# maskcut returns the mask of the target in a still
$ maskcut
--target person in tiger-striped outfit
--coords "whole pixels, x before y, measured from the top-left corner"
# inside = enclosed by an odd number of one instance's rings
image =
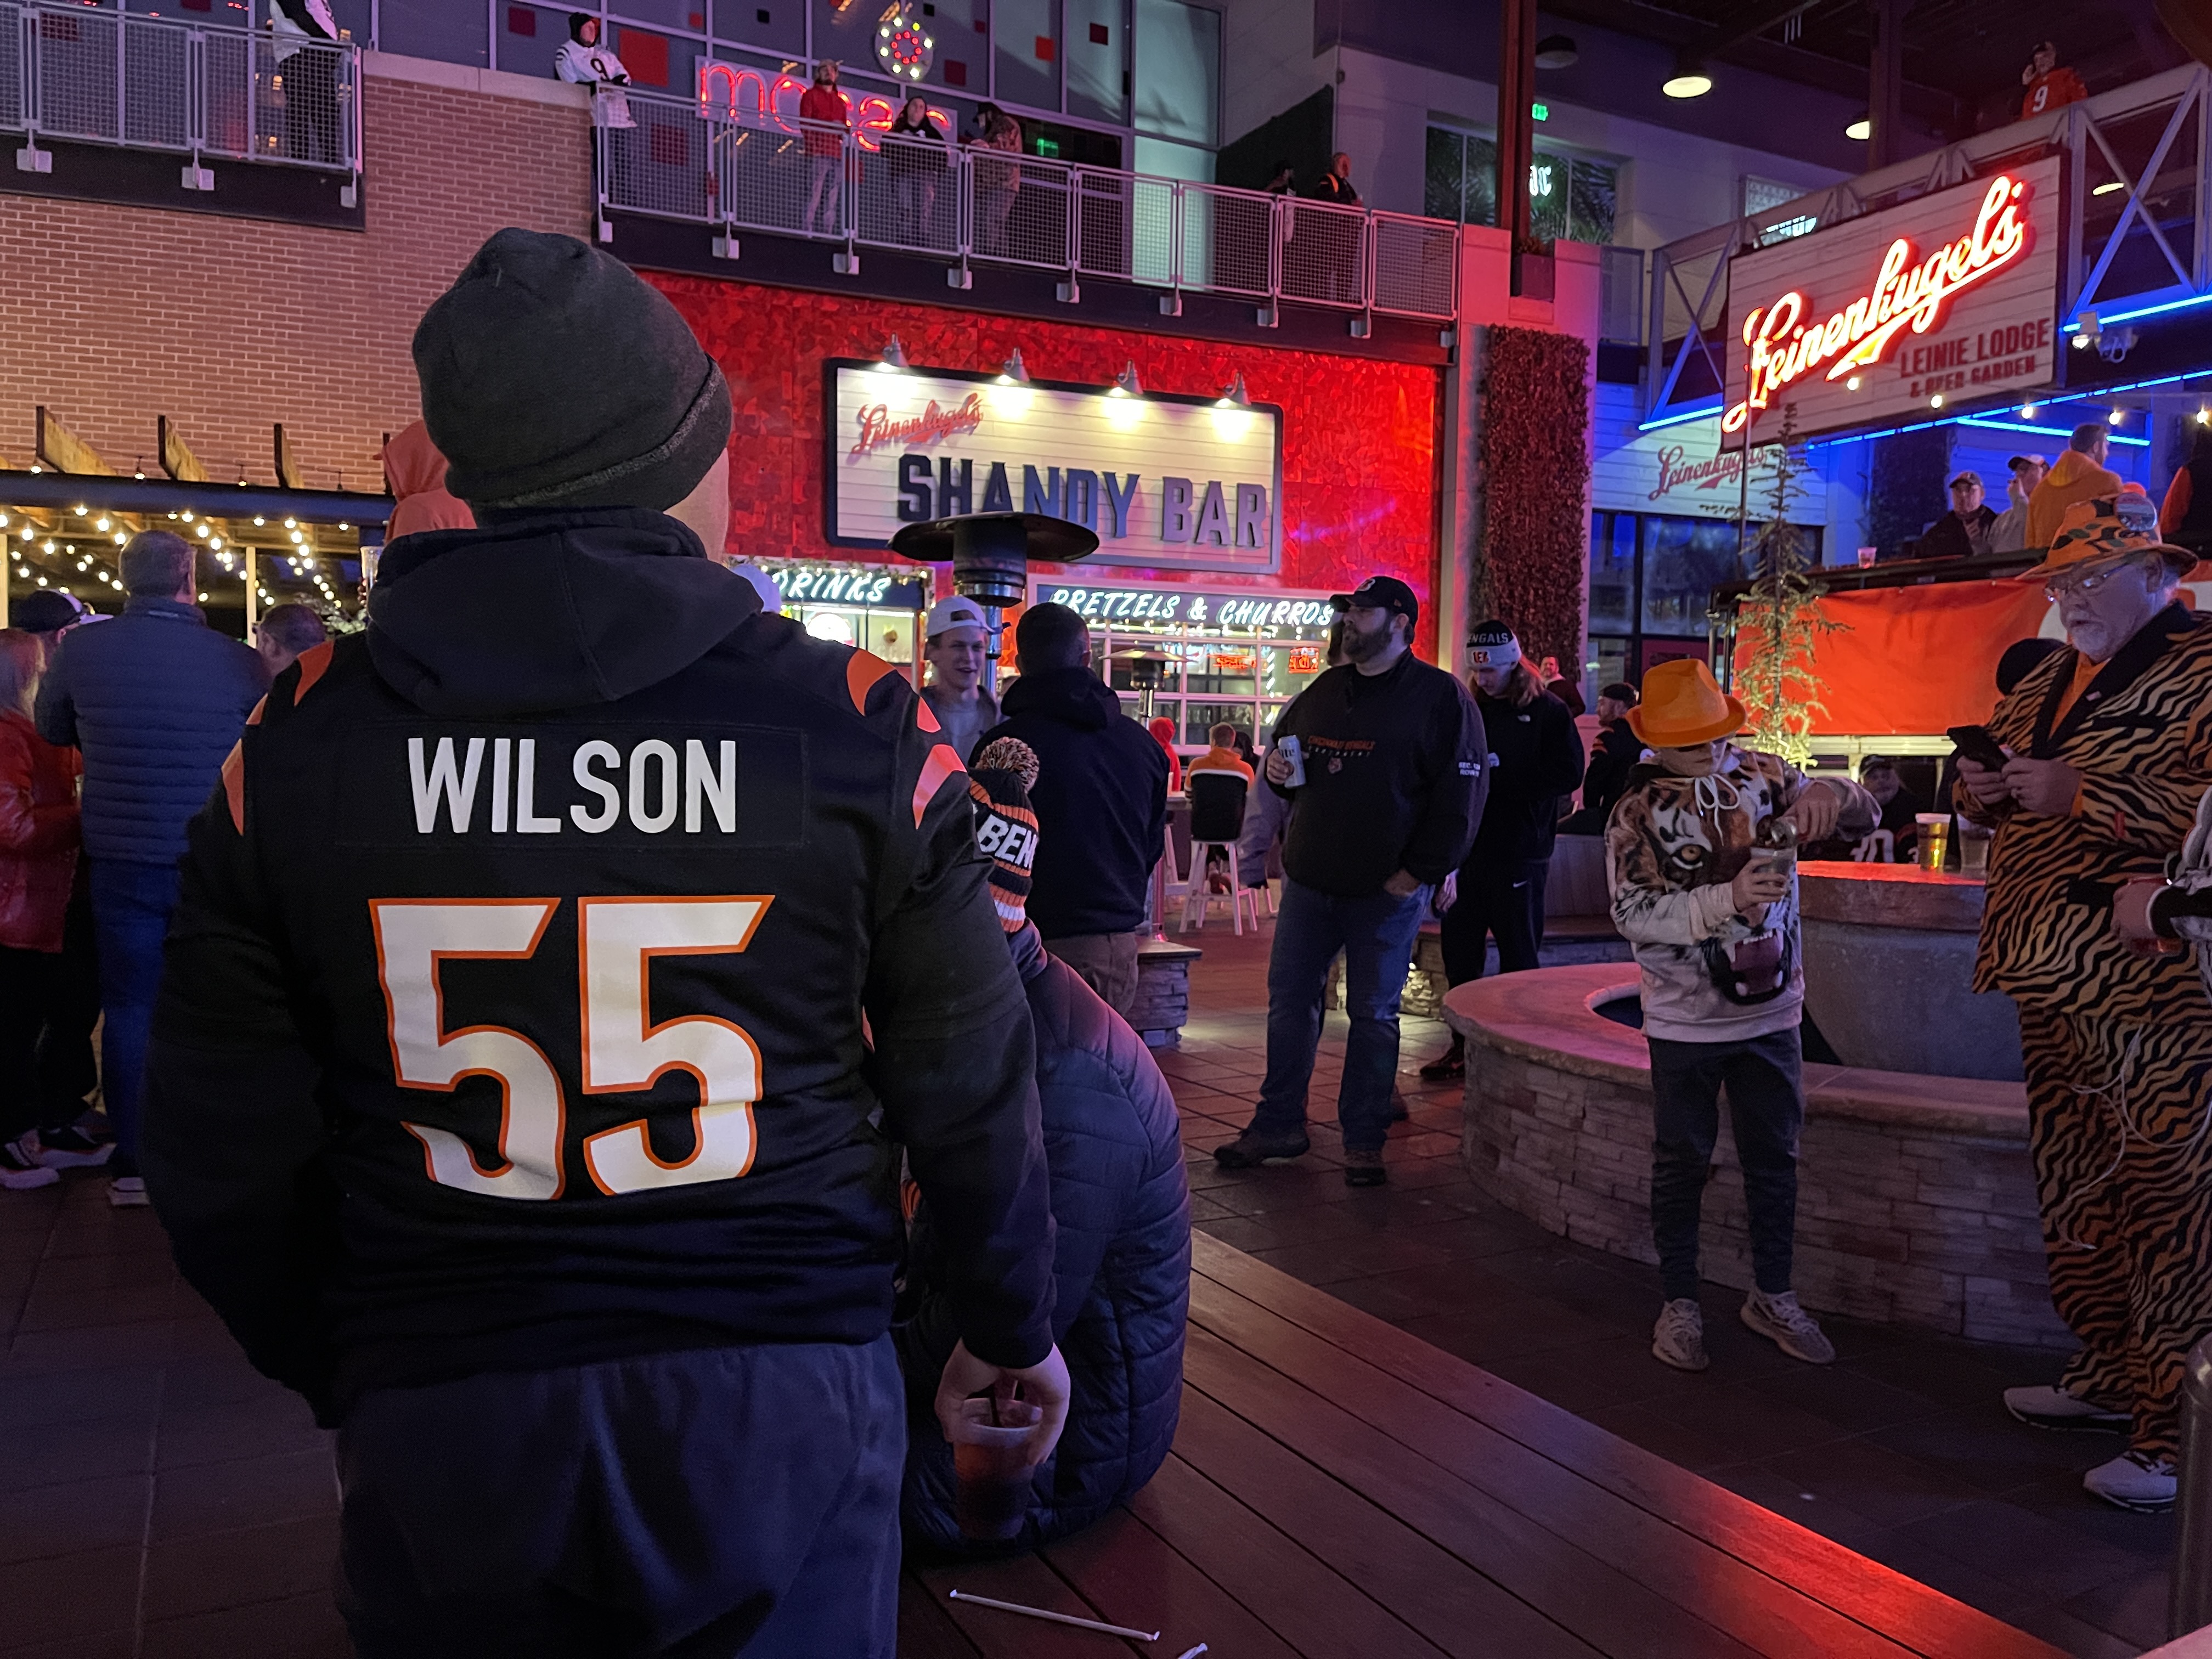
[[[1996,826],[1973,988],[2009,994],[2019,1008],[2034,1164],[2054,1305],[2082,1343],[2056,1386],[2007,1389],[2003,1403],[2014,1418],[2041,1428],[2126,1431],[2128,1449],[2084,1475],[2089,1492],[2125,1509],[2162,1510],[2174,1500],[2179,1389],[2187,1348],[2212,1328],[2212,1003],[2184,954],[2147,954],[2115,927],[2115,896],[2131,881],[2157,875],[2185,840],[2212,776],[2212,634],[2174,599],[2194,556],[2159,540],[2154,507],[2142,495],[2124,494],[2070,507],[2045,562],[2027,575],[2046,582],[2072,646],[2052,653],[1999,702],[1989,729],[2011,757],[1999,771],[1961,757],[1954,804],[1966,817]]]

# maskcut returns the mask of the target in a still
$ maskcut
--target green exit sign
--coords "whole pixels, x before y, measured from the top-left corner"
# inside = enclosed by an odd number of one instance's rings
[[[1538,122],[1547,121],[1549,112],[1547,105],[1537,101],[1531,106],[1532,118]]]

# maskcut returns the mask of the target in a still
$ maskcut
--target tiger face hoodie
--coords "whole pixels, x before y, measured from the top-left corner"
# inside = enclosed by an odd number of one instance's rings
[[[1720,1042],[1752,1039],[1796,1027],[1801,1021],[1804,992],[1796,877],[1785,898],[1769,906],[1756,928],[1737,914],[1730,884],[1749,860],[1761,825],[1788,811],[1815,783],[1776,755],[1723,745],[1711,776],[1680,776],[1650,763],[1635,767],[1607,831],[1607,873],[1614,925],[1635,949],[1646,1036],[1680,1042]],[[1873,830],[1880,814],[1873,798],[1856,782],[1832,777],[1818,781],[1844,795],[1838,832],[1856,837]],[[1759,959],[1774,962],[1777,983],[1745,1001],[1723,988],[1736,982],[1734,969]]]

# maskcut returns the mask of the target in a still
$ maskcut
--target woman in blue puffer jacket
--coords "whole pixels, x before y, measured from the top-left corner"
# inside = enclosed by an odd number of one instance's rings
[[[1145,1485],[1167,1455],[1178,1424],[1190,1263],[1189,1204],[1175,1100],[1142,1041],[1073,970],[1048,955],[1021,911],[1036,830],[1025,792],[1036,763],[1024,744],[1001,738],[976,757],[971,775],[981,848],[994,859],[990,884],[1032,1010],[1043,1137],[1056,1229],[1054,1334],[1074,1385],[1067,1424],[1054,1455],[1035,1474],[1030,1515],[1018,1539],[981,1547],[962,1538],[955,1520],[953,1458],[933,1407],[937,1382],[957,1339],[949,1304],[935,1280],[938,1255],[926,1206],[914,1217],[896,1338],[907,1382],[910,1429],[902,1514],[908,1538],[955,1551],[1024,1552],[1087,1526]]]

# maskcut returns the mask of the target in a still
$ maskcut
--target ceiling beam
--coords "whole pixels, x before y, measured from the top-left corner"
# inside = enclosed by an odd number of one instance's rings
[[[1711,57],[1779,78],[1863,100],[1871,94],[1868,65],[1761,38],[1752,38]],[[1631,0],[1545,0],[1544,12],[1565,21],[1579,21],[1676,48],[1695,51],[1717,36],[1713,27],[1674,12]],[[1955,132],[1966,115],[1960,98],[1947,90],[1906,78],[1900,90],[1905,113],[1946,132]]]

